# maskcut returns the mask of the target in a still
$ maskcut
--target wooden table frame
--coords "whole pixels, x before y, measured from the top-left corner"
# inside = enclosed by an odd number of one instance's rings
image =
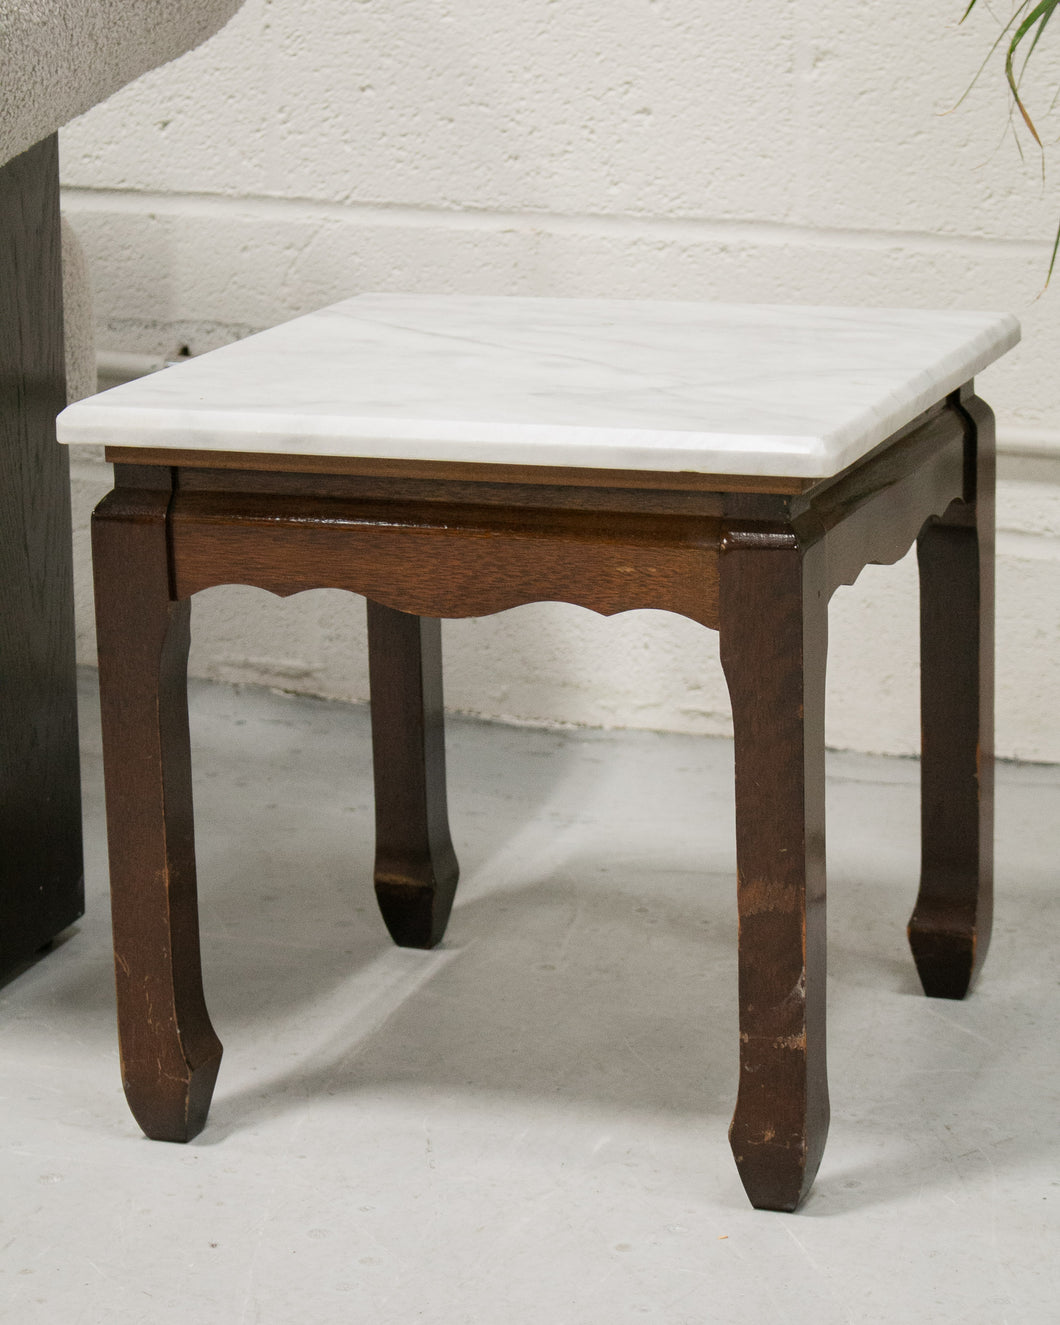
[[[894,563],[917,541],[921,581],[923,854],[920,890],[909,931],[916,966],[929,995],[962,998],[983,960],[989,939],[992,882],[993,420],[968,383],[835,479],[777,479],[114,449],[116,487],[94,513],[94,542],[104,749],[122,1067],[127,1098],[142,1129],[153,1138],[187,1141],[204,1123],[222,1052],[203,998],[198,936],[186,679],[191,595],[222,582],[255,585],[280,595],[334,586],[367,596],[377,825],[376,892],[386,924],[399,945],[432,947],[444,932],[458,876],[446,816],[439,618],[488,614],[529,601],[560,600],[607,614],[643,607],[669,609],[719,631],[735,733],[739,938],[740,1078],[730,1140],[745,1190],[756,1207],[793,1211],[812,1185],[824,1147],[829,1115],[825,1052],[825,839],[824,714],[828,600],[869,563]]]

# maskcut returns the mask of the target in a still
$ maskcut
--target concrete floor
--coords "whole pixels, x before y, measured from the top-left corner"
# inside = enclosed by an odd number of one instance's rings
[[[979,989],[961,1005],[922,998],[903,939],[918,866],[917,764],[842,754],[830,762],[830,1141],[813,1195],[796,1217],[750,1210],[725,1141],[737,1077],[731,747],[724,741],[643,733],[545,732],[454,720],[450,729],[451,811],[464,876],[446,942],[433,954],[396,950],[386,936],[372,898],[368,715],[363,709],[216,685],[192,688],[206,993],[226,1051],[208,1129],[186,1148],[142,1140],[121,1096],[114,1035],[97,715],[89,676],[83,701],[89,913],[66,942],[0,990],[0,1097],[6,1127],[0,1209],[0,1320],[6,1322],[191,1322],[612,1325],[623,1322],[910,1322],[1027,1325],[1060,1320],[1059,895],[1060,768],[1003,766],[998,781],[998,911],[993,948]]]

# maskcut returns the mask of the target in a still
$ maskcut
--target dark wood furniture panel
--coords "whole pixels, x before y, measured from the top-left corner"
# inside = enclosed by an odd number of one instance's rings
[[[67,453],[55,441],[55,416],[65,403],[57,149],[53,136],[0,168],[0,979],[14,970],[84,913],[73,608],[70,506]]]

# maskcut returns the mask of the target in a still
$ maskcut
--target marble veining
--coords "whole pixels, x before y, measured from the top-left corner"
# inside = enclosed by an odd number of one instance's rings
[[[60,442],[191,449],[807,477],[827,476],[843,468],[1014,346],[1021,332],[1014,316],[986,312],[479,296],[361,295],[75,404],[59,415]]]

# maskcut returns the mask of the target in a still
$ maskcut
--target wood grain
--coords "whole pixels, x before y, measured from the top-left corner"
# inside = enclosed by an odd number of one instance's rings
[[[808,1193],[823,1153],[829,1121],[825,1034],[825,805],[824,716],[827,615],[824,548],[803,543],[792,533],[733,529],[725,539],[721,575],[721,657],[732,701],[735,753],[739,945],[740,1078],[729,1141],[750,1203],[759,1208],[793,1212]]]
[[[436,505],[497,506],[509,509],[541,508],[551,510],[596,511],[670,515],[718,516],[723,512],[723,500],[716,492],[685,491],[662,488],[595,487],[538,483],[501,483],[450,478],[400,478],[366,475],[341,475],[229,469],[183,469],[179,470],[180,491],[219,492],[295,497],[315,497],[361,502],[432,503]]]
[[[968,393],[962,403],[967,431],[967,501],[956,502],[943,517],[929,521],[917,542],[921,589],[922,865],[920,890],[907,932],[921,982],[929,996],[964,998],[982,966],[990,941],[993,889],[994,499],[995,469],[993,414],[982,401]]]
[[[282,595],[320,587],[345,588],[411,615],[462,617],[486,615],[532,601],[564,601],[609,614],[640,608],[660,608],[678,612],[711,627],[716,625],[718,523],[707,518],[453,506],[440,510],[436,503],[367,503],[181,491],[174,498],[170,524],[176,592],[182,597],[219,583],[251,584]]]
[[[0,649],[0,979],[16,968],[84,913],[69,484],[66,451],[55,440],[55,416],[65,403],[57,153],[54,136],[0,167]]]
[[[186,665],[190,636],[190,603],[171,598],[166,547],[166,516],[171,494],[168,487],[128,486],[114,489],[92,516],[103,745],[119,1033],[124,1088],[131,1110],[145,1133],[156,1140],[187,1141],[205,1122],[222,1052],[204,1003],[199,945],[190,749],[186,689]],[[169,483],[170,471],[155,470],[157,483]]]

